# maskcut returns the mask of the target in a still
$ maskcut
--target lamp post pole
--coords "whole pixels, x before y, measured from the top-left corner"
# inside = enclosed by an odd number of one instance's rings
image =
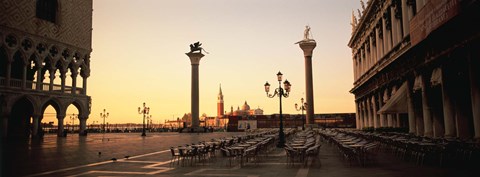
[[[302,118],[302,130],[305,130],[305,121],[304,112],[306,109],[307,105],[306,101],[304,104],[304,98],[301,98],[301,105],[299,108],[298,105],[299,104],[295,103],[295,108],[298,112],[299,111],[301,110]]]
[[[267,96],[267,97],[272,98],[274,98],[277,94],[279,98],[279,116],[280,120],[279,137],[279,141],[277,145],[277,147],[282,148],[285,146],[285,135],[283,129],[283,124],[282,105],[282,97],[288,98],[291,86],[290,82],[286,79],[284,83],[284,88],[281,87],[281,83],[283,74],[279,71],[277,74],[277,79],[279,83],[279,87],[275,89],[274,93],[269,95],[270,85],[267,81],[264,85]]]
[[[105,120],[109,115],[108,111],[107,113],[105,108],[104,110],[103,108],[103,113],[100,113],[100,117],[103,118],[103,133],[107,132],[106,131],[106,127]]]
[[[139,114],[143,114],[143,127],[141,136],[146,136],[145,127],[145,119],[147,114],[148,116],[149,112],[149,108],[148,106],[147,108],[145,103],[143,103],[143,109],[140,107],[138,107],[138,112]]]
[[[76,116],[75,113],[71,113],[73,114],[70,116],[70,118],[72,121],[72,133],[74,133],[75,125],[74,123],[75,121]]]

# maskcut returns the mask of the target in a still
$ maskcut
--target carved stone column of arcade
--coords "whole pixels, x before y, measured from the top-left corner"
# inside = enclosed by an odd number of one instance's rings
[[[58,127],[57,132],[57,136],[60,137],[64,137],[63,131],[64,133],[64,123],[65,115],[57,114]]]
[[[360,100],[356,100],[358,101],[359,117],[359,125],[360,129],[363,129],[365,127],[364,124],[364,115],[363,106],[363,102]]]
[[[433,136],[433,123],[431,115],[431,111],[428,94],[427,82],[429,81],[428,77],[425,76],[427,75],[422,75],[422,90],[421,88],[422,100],[423,117],[424,123],[424,136],[431,137]]]
[[[375,27],[375,31],[376,31],[375,35],[376,39],[377,58],[377,61],[381,59],[383,56],[383,33],[381,36],[380,33],[382,27],[381,25],[382,19],[379,19],[381,20],[377,23],[377,27]]]
[[[412,8],[406,2],[410,0],[401,0],[402,16],[402,20],[403,36],[406,36],[410,34],[410,21],[413,16]]]
[[[407,80],[408,81],[404,81],[407,82],[407,107],[408,115],[409,133],[411,134],[415,134],[416,132],[416,125],[415,114],[413,98],[412,87],[413,87],[411,82]]]
[[[40,91],[41,89],[42,91],[42,84],[43,80],[42,76],[43,78],[42,72],[43,66],[40,65],[40,66],[35,65],[37,71],[36,82],[37,80],[36,85],[36,90]]]
[[[383,124],[387,126],[385,127],[393,127],[393,118],[391,114],[386,114],[386,124]],[[384,91],[383,100],[386,104],[387,102],[390,98],[388,91],[388,89],[387,89]]]
[[[56,67],[52,66],[53,67],[49,68],[50,80],[49,86],[49,90],[50,92],[53,91],[54,81],[55,77]]]
[[[204,56],[202,53],[194,53],[190,52],[185,54],[190,58],[192,68],[191,83],[191,103],[192,123],[192,128],[198,128],[200,124],[199,119],[199,66],[201,58]]]
[[[36,113],[32,115],[33,119],[32,125],[33,123],[32,137],[38,137],[39,134],[40,122],[42,115],[37,113]]]
[[[375,95],[376,94],[372,95],[371,100],[372,105],[373,109],[373,127],[375,128],[379,128],[379,124],[377,111],[377,107]]]
[[[77,118],[79,118],[79,123],[80,121],[79,125],[80,127],[78,128],[80,128],[79,132],[79,136],[84,136],[88,135],[86,133],[86,127],[88,116],[84,115],[81,115]]]
[[[368,111],[367,104],[368,104],[366,99],[364,98],[363,102],[362,100],[363,105],[364,119],[363,124],[364,122],[364,127],[369,127],[368,122],[369,117],[368,116]]]
[[[399,20],[395,17],[395,8],[393,3],[392,1],[392,6],[387,10],[390,10],[391,29],[392,37],[392,48],[397,45],[399,41],[398,30],[399,30],[397,25],[399,24]]]
[[[89,70],[85,71],[82,70],[82,72],[80,74],[82,78],[83,83],[82,88],[82,93],[80,94],[86,95],[87,93],[87,79],[90,75],[90,74]]]
[[[316,42],[314,41],[309,41],[307,42],[300,42],[299,45],[302,50],[303,50],[305,61],[305,70],[306,90],[306,101],[308,104],[306,111],[306,116],[307,120],[306,124],[314,124],[314,103],[313,82],[312,65],[312,61],[313,51],[316,46]]]
[[[469,61],[469,74],[470,78],[471,96],[472,108],[473,114],[474,134],[474,138],[478,140],[480,139],[480,82],[479,84],[480,76],[479,78],[480,72],[479,73],[478,68],[480,65],[480,54],[476,53],[478,54],[469,55],[468,57]]]
[[[66,75],[67,70],[65,69],[60,69],[61,85],[61,93],[65,93],[65,89]]]
[[[360,122],[359,110],[359,106],[358,101],[355,101],[356,115],[355,113],[356,123],[356,129],[361,129],[360,124],[359,120]]]
[[[368,95],[365,99],[365,103],[367,104],[367,121],[368,127],[373,127],[373,118],[372,107],[372,103],[369,96]]]
[[[450,78],[446,76],[450,74],[448,74],[447,66],[443,66],[442,69],[442,76],[441,89],[442,93],[443,111],[444,116],[445,134],[444,136],[448,138],[455,137],[456,135],[455,116],[455,112],[454,103],[452,97],[451,98],[452,93],[450,82]]]
[[[76,70],[71,70],[72,84],[72,92],[70,93],[75,94],[76,94],[76,82],[78,74],[78,71]]]
[[[378,96],[377,101],[378,105],[378,109],[381,109],[383,105],[382,91],[378,90],[377,92]],[[383,121],[384,117],[384,114],[378,113],[378,127],[384,127]]]

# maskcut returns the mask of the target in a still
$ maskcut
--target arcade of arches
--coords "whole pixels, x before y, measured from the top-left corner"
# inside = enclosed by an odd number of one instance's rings
[[[81,135],[86,135],[86,121],[90,112],[91,98],[86,94],[87,80],[90,74],[90,51],[58,42],[46,40],[44,38],[33,35],[23,34],[13,30],[3,29],[0,36],[0,133],[2,138],[25,138],[42,136],[43,135],[41,122],[46,108],[51,105],[55,110],[58,121],[58,136],[64,136],[64,119],[66,116],[66,110],[70,105],[74,105],[78,111],[78,116]],[[82,87],[77,87],[77,78],[81,79]]]

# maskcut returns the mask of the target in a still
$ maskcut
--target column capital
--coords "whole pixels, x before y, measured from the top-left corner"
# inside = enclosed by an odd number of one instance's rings
[[[186,54],[190,59],[192,65],[199,65],[200,63],[201,58],[205,56],[204,54],[200,53],[196,53],[188,52],[190,53],[186,53]]]
[[[303,50],[304,54],[305,57],[310,56],[311,58],[314,48],[316,47],[316,43],[315,41],[311,41],[305,42],[307,41],[303,41],[299,42],[299,45],[302,50]]]

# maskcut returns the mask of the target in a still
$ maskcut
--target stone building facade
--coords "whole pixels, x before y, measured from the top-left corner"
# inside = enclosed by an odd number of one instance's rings
[[[64,130],[63,126],[67,107],[72,104],[78,109],[81,135],[85,135],[86,121],[90,113],[91,99],[87,94],[87,79],[90,75],[90,58],[92,38],[92,0],[78,0],[17,0],[13,1],[7,0],[2,0],[0,8],[0,111],[0,123],[1,137],[23,138],[41,136],[41,122],[45,109],[50,105],[55,109],[58,122],[58,135],[63,136]]]
[[[365,127],[407,127],[410,133],[420,136],[435,137],[480,138],[480,75],[479,71],[480,65],[480,1],[473,0],[370,0],[360,13],[358,18],[352,13],[352,36],[348,44],[352,51],[354,78],[354,87],[349,91],[355,95],[357,128],[361,129]]]

